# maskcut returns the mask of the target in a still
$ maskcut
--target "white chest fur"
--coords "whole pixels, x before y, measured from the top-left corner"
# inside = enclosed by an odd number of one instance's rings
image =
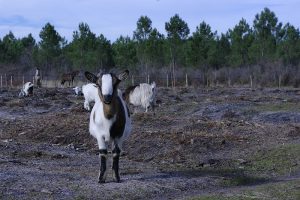
[[[103,108],[103,103],[100,101],[96,101],[96,102],[92,110],[90,117],[90,124],[89,128],[90,130],[90,134],[92,135],[98,140],[98,144],[100,149],[102,148],[100,147],[105,147],[105,144],[102,144],[102,142],[99,143],[99,141],[103,141],[106,142],[110,141],[110,129],[116,119],[116,116],[112,117],[111,119],[107,119],[104,115]]]

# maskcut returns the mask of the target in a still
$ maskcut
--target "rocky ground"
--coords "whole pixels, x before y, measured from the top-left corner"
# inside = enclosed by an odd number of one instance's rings
[[[145,113],[140,109],[132,114],[133,128],[131,136],[125,143],[120,161],[121,183],[113,183],[112,174],[109,175],[105,184],[97,183],[99,160],[96,141],[88,132],[89,112],[83,109],[83,97],[76,97],[70,88],[35,88],[33,97],[19,98],[16,90],[0,90],[0,199],[201,199],[300,199],[300,89],[257,89],[253,90],[246,88],[179,88],[175,90],[167,88],[158,88],[156,112]]]

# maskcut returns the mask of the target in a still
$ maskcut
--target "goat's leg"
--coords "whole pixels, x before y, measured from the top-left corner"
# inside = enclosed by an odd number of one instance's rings
[[[120,149],[117,143],[115,143],[114,146],[114,148],[112,152],[113,154],[113,160],[112,169],[113,169],[116,182],[120,182],[119,169],[119,159],[121,150]]]
[[[105,181],[106,175],[105,171],[106,173],[106,167],[107,153],[107,149],[100,149],[100,160],[101,164],[100,165],[99,180],[98,182],[100,183],[104,183]]]

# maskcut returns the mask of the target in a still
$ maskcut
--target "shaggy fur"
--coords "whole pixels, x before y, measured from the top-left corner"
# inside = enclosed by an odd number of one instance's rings
[[[154,81],[151,85],[146,83],[141,83],[140,85],[132,86],[128,87],[123,95],[124,99],[126,100],[128,104],[131,104],[135,106],[142,106],[145,110],[145,112],[148,112],[148,108],[151,107],[153,110],[154,108],[154,104],[156,93],[156,85]]]
[[[98,90],[96,84],[90,83],[89,84],[83,85],[82,88],[82,92],[83,94],[85,99],[84,104],[84,108],[89,111],[91,110],[90,108],[90,104],[96,102],[97,100],[100,101],[98,93]]]
[[[34,95],[33,94],[33,87],[34,85],[30,82],[26,82],[23,86],[19,94],[19,97],[30,96]]]

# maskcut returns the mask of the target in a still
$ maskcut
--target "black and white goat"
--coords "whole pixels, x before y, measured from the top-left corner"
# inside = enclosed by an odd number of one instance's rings
[[[85,99],[84,104],[84,108],[89,111],[90,111],[90,105],[91,103],[95,103],[97,100],[101,100],[99,98],[97,85],[93,83],[89,83],[87,84],[82,86],[82,92],[84,96]]]
[[[34,85],[30,82],[26,82],[23,86],[19,94],[19,97],[30,96],[34,95],[33,94],[33,87]]]
[[[89,72],[85,72],[85,77],[97,86],[98,94],[100,100],[95,102],[95,104],[91,112],[90,117],[89,130],[91,135],[95,137],[97,140],[100,153],[100,157],[101,163],[99,175],[99,183],[104,183],[106,178],[106,163],[108,151],[107,150],[107,146],[110,141],[114,142],[113,143],[113,151],[112,149],[113,156],[113,160],[112,167],[116,181],[120,183],[119,168],[119,160],[122,144],[125,138],[130,134],[131,128],[131,121],[127,107],[125,102],[122,98],[122,94],[120,90],[118,90],[118,86],[120,82],[128,77],[129,71],[127,70],[117,76],[112,73],[104,73],[98,76],[95,75]]]
[[[128,104],[131,104],[135,106],[141,106],[145,109],[146,113],[150,107],[154,110],[155,103],[156,89],[156,85],[154,81],[152,84],[142,83],[138,85],[128,87],[123,94],[123,98],[125,99]]]
[[[71,89],[73,89],[76,96],[81,96],[82,94],[82,87],[78,86],[75,87]]]

